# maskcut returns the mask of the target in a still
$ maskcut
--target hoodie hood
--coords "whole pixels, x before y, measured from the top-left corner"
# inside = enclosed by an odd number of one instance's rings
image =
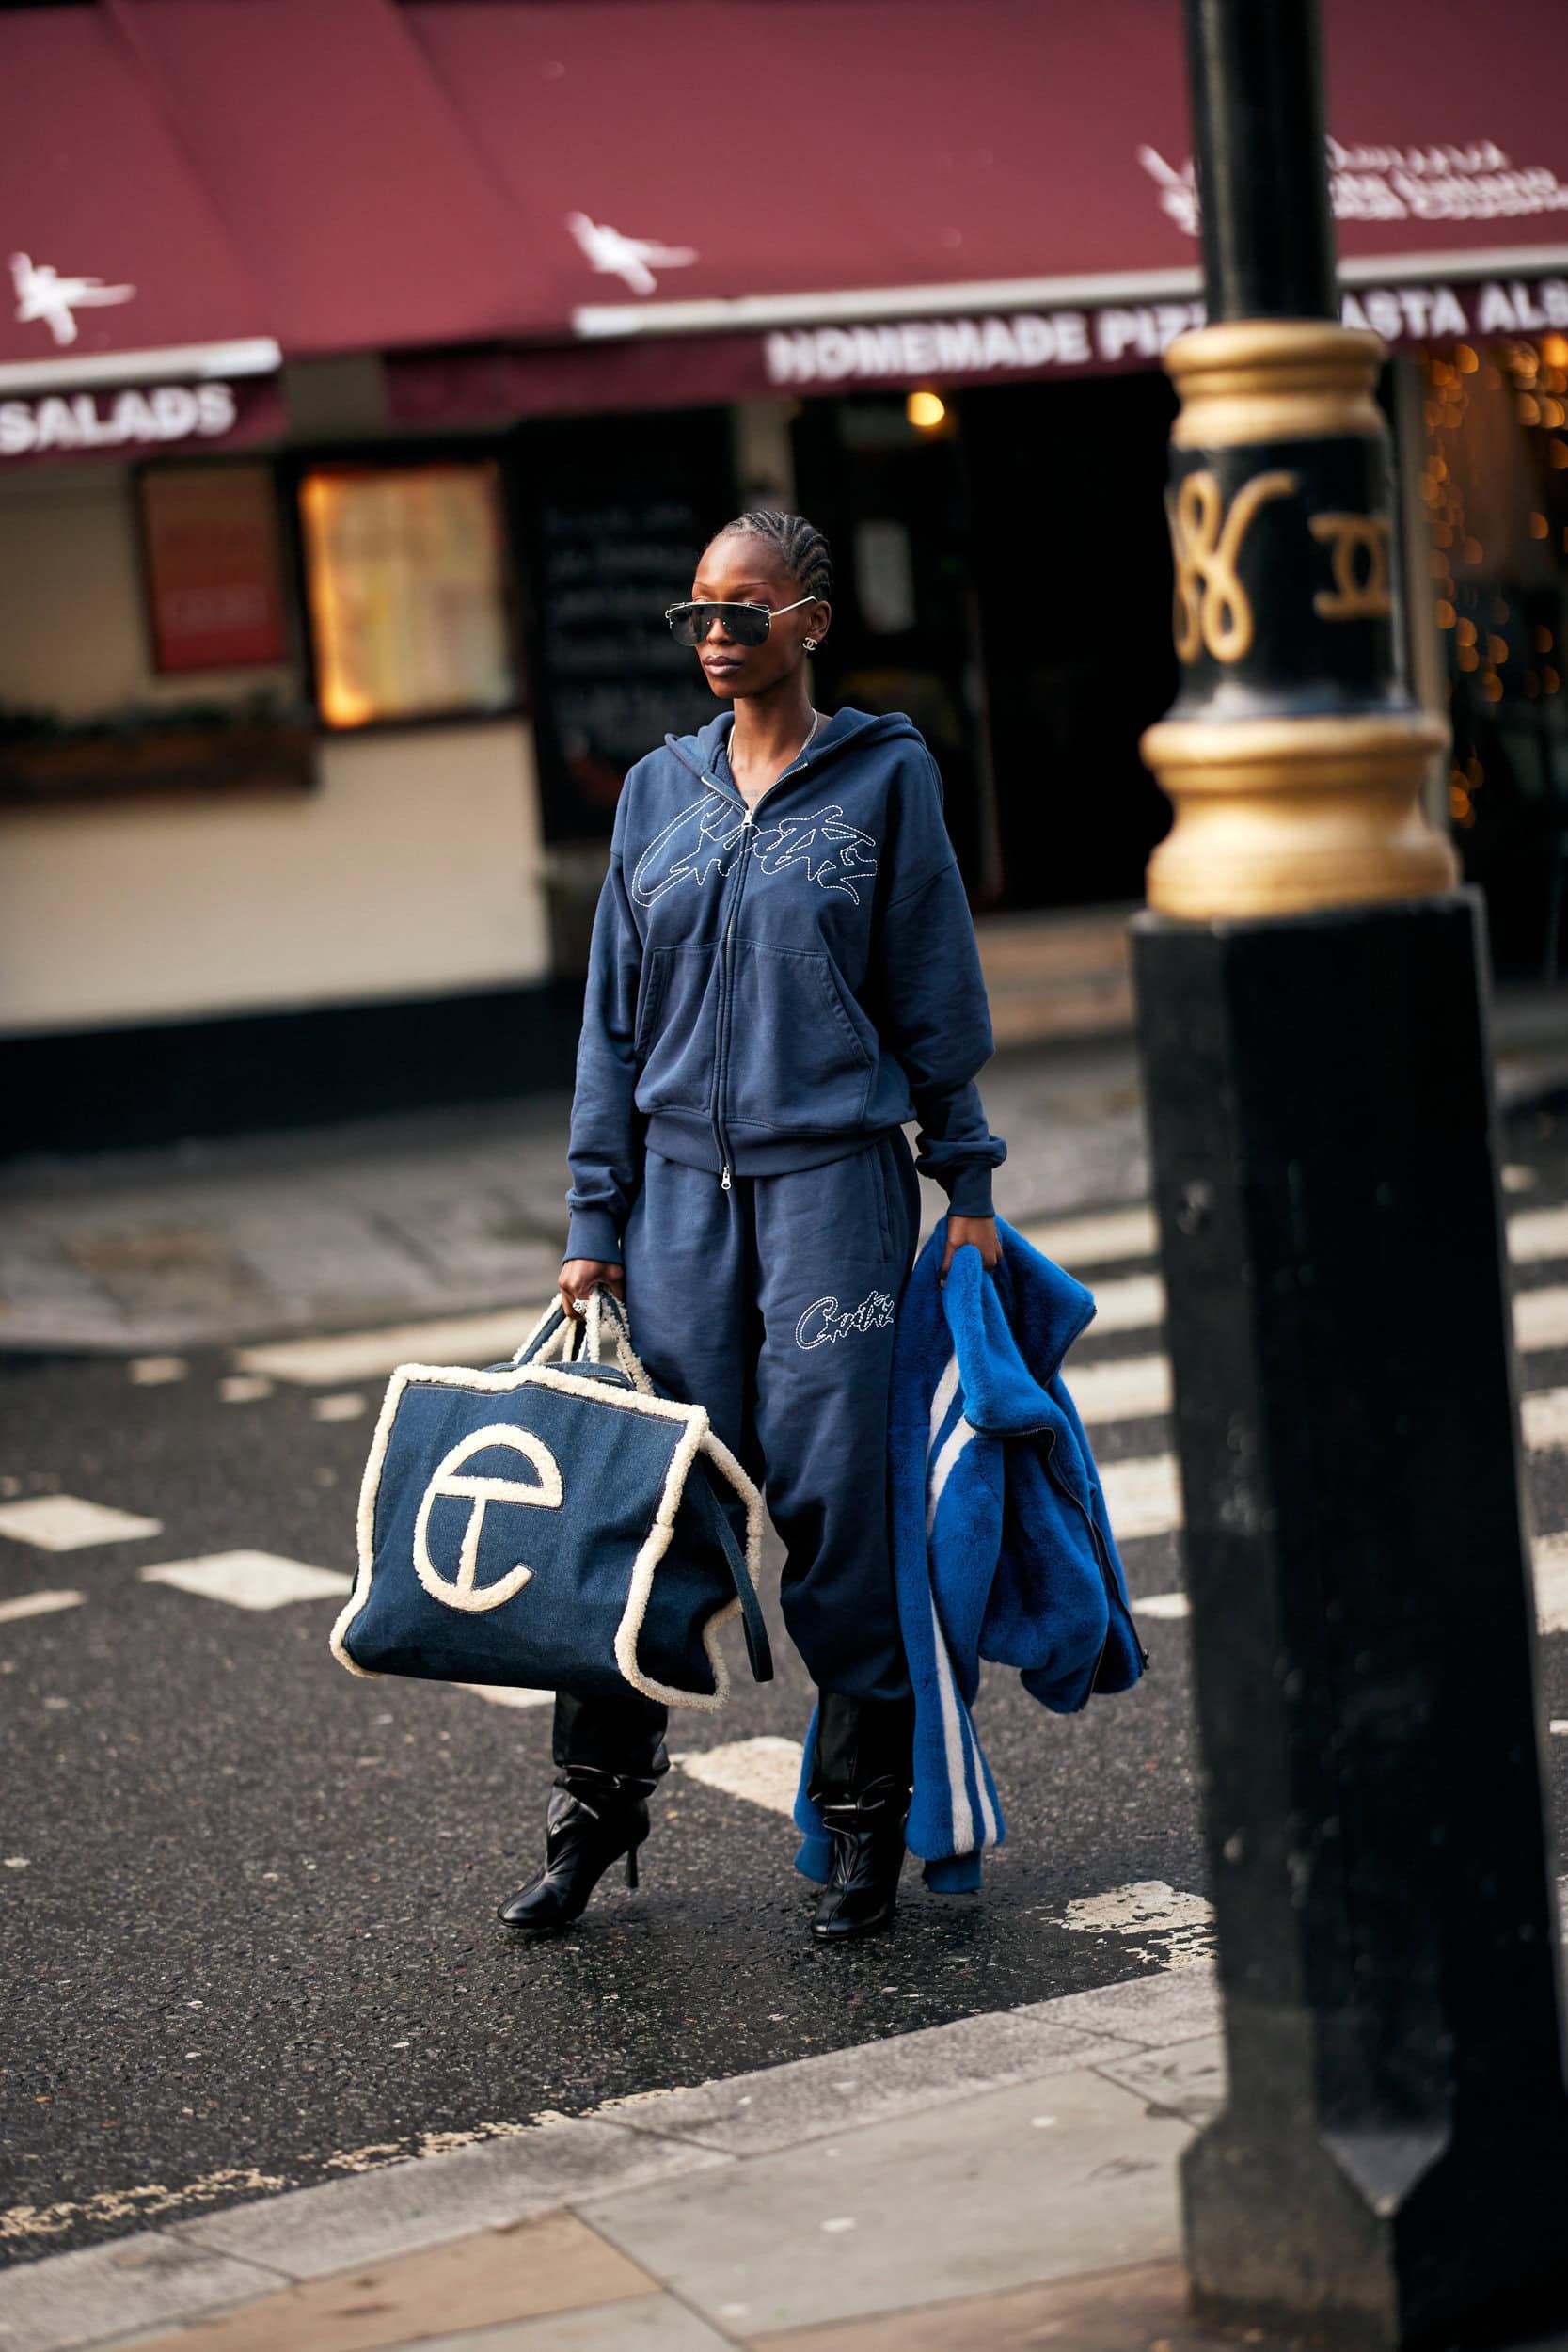
[[[825,763],[847,749],[861,750],[903,740],[924,746],[924,739],[911,721],[903,712],[877,715],[846,707],[824,724],[792,768],[801,775],[818,771]],[[685,737],[666,736],[666,746],[700,780],[710,778],[720,755],[726,749],[735,722],[733,710],[721,713],[697,733]]]

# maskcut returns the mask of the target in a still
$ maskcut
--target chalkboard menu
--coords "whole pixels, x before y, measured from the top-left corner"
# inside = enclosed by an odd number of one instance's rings
[[[722,410],[664,418],[637,417],[519,430],[513,450],[527,591],[545,835],[554,843],[608,837],[626,771],[670,732],[688,733],[714,715],[716,707],[690,650],[676,646],[662,617],[666,606],[688,596],[697,558],[708,537],[733,512],[728,417]]]

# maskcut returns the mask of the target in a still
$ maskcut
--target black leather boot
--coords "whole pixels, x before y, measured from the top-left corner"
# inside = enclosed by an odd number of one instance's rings
[[[811,1794],[820,1812],[833,1846],[832,1871],[812,1923],[813,1936],[826,1942],[847,1942],[885,1929],[893,1920],[905,1851],[905,1828],[911,1794],[912,1701],[865,1701],[826,1692],[820,1694]]]
[[[537,1933],[556,1933],[580,1916],[596,1884],[611,1865],[625,1856],[627,1887],[638,1885],[637,1851],[650,1832],[646,1797],[631,1790],[626,1782],[590,1767],[567,1767],[558,1778],[547,1810],[545,1863],[541,1872],[499,1905],[498,1915],[504,1924]]]
[[[638,1850],[649,1834],[648,1797],[669,1765],[662,1736],[667,1720],[666,1709],[643,1700],[585,1702],[562,1693],[556,1699],[553,1747],[558,1771],[546,1815],[546,1858],[542,1871],[502,1902],[497,1915],[505,1925],[538,1934],[557,1933],[580,1916],[604,1872],[624,1856],[627,1887],[638,1886]]]

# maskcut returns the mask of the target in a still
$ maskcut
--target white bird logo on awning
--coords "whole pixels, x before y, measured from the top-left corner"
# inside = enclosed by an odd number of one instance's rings
[[[647,295],[657,291],[655,268],[667,269],[689,265],[700,258],[693,247],[666,246],[657,242],[626,236],[611,227],[597,223],[582,212],[568,214],[566,223],[594,271],[619,276],[633,293]]]
[[[63,347],[76,342],[79,331],[73,313],[77,308],[117,305],[134,298],[137,290],[132,285],[110,286],[96,277],[62,276],[52,264],[35,264],[25,253],[11,254],[10,266],[17,297],[16,318],[20,325],[40,320],[48,324],[56,344]]]

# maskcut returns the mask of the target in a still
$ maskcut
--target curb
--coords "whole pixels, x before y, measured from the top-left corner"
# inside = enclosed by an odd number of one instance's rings
[[[387,2167],[22,2265],[0,2277],[0,2352],[107,2352],[256,2302],[304,2282],[568,2209],[599,2216],[620,2194],[690,2174],[700,2174],[1010,2088],[1211,2037],[1219,2030],[1219,1995],[1212,1963],[1202,1963],[705,2084],[615,2100],[581,2118],[547,2117],[515,2136]]]

